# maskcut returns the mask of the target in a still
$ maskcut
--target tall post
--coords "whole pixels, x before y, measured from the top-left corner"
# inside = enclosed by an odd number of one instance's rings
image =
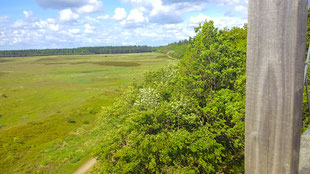
[[[246,115],[245,122],[246,126],[245,149],[245,168],[246,174],[294,174],[298,173],[299,151],[301,128],[302,100],[303,86],[303,77],[306,43],[307,9],[307,0],[249,0],[248,35],[246,96]]]

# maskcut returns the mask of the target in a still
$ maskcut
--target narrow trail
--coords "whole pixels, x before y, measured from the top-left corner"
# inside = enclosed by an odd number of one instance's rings
[[[165,54],[171,59],[176,59],[172,57],[168,54],[175,51],[169,51]]]
[[[89,160],[81,166],[78,170],[73,173],[74,174],[86,174],[97,162],[98,161],[94,158],[92,158]]]

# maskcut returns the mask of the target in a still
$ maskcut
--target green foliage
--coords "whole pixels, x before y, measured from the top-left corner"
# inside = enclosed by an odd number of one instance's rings
[[[96,154],[101,158],[101,164],[96,172],[109,173],[244,173],[244,135],[246,63],[247,25],[242,28],[236,28],[220,30],[214,27],[213,22],[209,21],[195,28],[196,36],[190,40],[187,50],[177,66],[170,66],[154,72],[147,73],[143,82],[130,88],[113,106],[107,108],[100,114],[102,126],[109,125],[113,127],[107,134]],[[307,99],[304,90],[303,109],[303,132],[310,123]],[[310,22],[308,22],[307,44],[310,39]],[[167,46],[157,50],[162,52],[165,48],[166,53],[172,49]]]
[[[30,50],[16,50],[0,51],[0,57],[17,57],[36,56],[40,56],[59,55],[81,55],[102,54],[112,54],[131,53],[135,53],[152,52],[154,49],[152,47],[144,46],[106,46],[104,47],[85,47],[66,49],[50,49]]]
[[[303,109],[302,122],[303,120],[302,132],[303,132],[308,128],[310,124],[310,120],[309,107],[307,98],[306,87],[303,92]],[[310,40],[310,8],[308,8],[308,16],[307,21],[308,19],[307,28],[307,49],[305,55],[305,60],[307,55],[308,51]],[[308,68],[307,79],[309,85],[310,75],[310,68]],[[308,89],[310,89],[310,86],[308,86]]]
[[[155,72],[146,73],[144,82],[128,89],[128,91],[110,107],[104,109],[100,115],[102,126],[109,125],[114,126],[105,137],[97,153],[102,162],[100,171],[104,173],[239,173],[243,172],[245,98],[245,70],[246,48],[246,27],[219,30],[213,26],[213,22],[209,21],[195,28],[197,35],[191,40],[188,50],[177,66],[169,66]]]
[[[302,128],[302,132],[307,131],[305,130],[309,127],[310,123],[309,107],[307,98],[306,89],[307,88],[304,88],[303,95],[303,104],[302,109],[303,107],[302,124],[303,122]],[[309,82],[309,77],[310,77],[308,74],[308,80]],[[309,71],[308,72],[309,74]]]
[[[174,58],[181,59],[184,55],[187,50],[187,48],[189,45],[189,41],[187,40],[181,40],[181,41],[170,44],[169,44],[166,46],[160,46],[155,48],[156,51],[162,53],[169,55],[169,56]]]
[[[207,98],[217,91],[224,88],[226,89],[237,90],[244,93],[245,91],[236,88],[240,87],[235,85],[236,79],[243,78],[245,81],[245,70],[246,48],[246,28],[243,29],[239,28],[233,28],[230,30],[227,29],[218,31],[213,25],[212,21],[207,24],[201,25],[194,30],[198,33],[191,44],[189,50],[181,61],[181,76],[182,83],[187,83],[183,86],[187,88],[187,92],[199,98],[202,106],[207,102]]]

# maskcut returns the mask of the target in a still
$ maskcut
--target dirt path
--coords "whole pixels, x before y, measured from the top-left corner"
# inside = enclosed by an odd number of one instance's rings
[[[94,158],[92,158],[89,160],[81,166],[78,170],[73,173],[75,174],[86,174],[88,170],[90,170],[97,162],[98,161]]]
[[[172,57],[168,54],[175,51],[169,51],[165,54],[171,59],[176,59]]]

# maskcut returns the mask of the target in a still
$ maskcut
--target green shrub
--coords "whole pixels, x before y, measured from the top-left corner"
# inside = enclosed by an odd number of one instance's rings
[[[246,47],[246,27],[219,30],[213,26],[214,22],[210,21],[196,28],[197,35],[191,41],[188,49],[178,66],[169,66],[155,72],[147,73],[143,82],[139,85],[129,88],[127,92],[110,107],[100,113],[103,127],[108,124],[114,126],[105,137],[97,153],[102,162],[101,172],[106,173],[242,173],[244,169],[243,165],[244,161],[244,130],[245,98],[245,69]]]
[[[66,122],[69,123],[76,123],[76,121],[69,117],[66,117]]]

